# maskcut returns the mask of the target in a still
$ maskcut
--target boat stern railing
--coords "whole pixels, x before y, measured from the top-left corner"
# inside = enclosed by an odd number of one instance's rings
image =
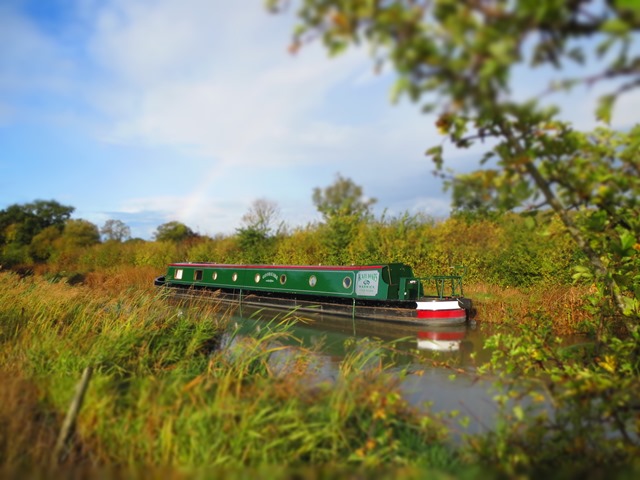
[[[416,300],[423,297],[436,297],[441,299],[447,297],[464,297],[463,284],[463,278],[466,271],[466,267],[451,267],[458,273],[450,275],[435,275],[423,277],[406,277],[400,278],[399,287],[399,292],[402,300]]]

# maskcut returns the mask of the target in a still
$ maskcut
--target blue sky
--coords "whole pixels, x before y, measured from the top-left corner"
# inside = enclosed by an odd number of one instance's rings
[[[279,204],[282,220],[293,227],[320,219],[311,201],[312,188],[330,185],[338,172],[363,186],[366,195],[377,197],[376,211],[399,214],[405,211],[443,217],[449,213],[449,200],[423,151],[440,141],[432,117],[420,114],[417,107],[406,102],[390,104],[391,73],[374,74],[366,51],[354,51],[330,61],[320,45],[313,45],[292,56],[287,50],[294,19],[266,14],[261,0],[0,0],[0,167],[0,207],[48,198],[76,208],[74,215],[102,226],[107,219],[119,219],[131,227],[133,235],[149,239],[158,225],[177,219],[203,234],[232,233],[253,201],[263,197]],[[560,98],[568,115],[583,128],[592,127],[594,90]],[[479,151],[452,152],[448,166],[460,171],[476,167]],[[540,77],[527,73],[515,78],[520,95],[535,95],[541,88]],[[617,109],[617,123],[628,124],[640,106],[640,98],[633,96]]]

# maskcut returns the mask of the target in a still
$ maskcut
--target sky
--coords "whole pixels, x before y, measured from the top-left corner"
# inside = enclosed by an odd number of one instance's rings
[[[107,219],[121,220],[131,228],[132,236],[150,239],[159,224],[178,220],[202,235],[232,234],[256,199],[267,199],[279,205],[281,219],[292,228],[321,220],[311,200],[313,188],[332,185],[338,173],[363,187],[365,195],[376,198],[376,214],[422,213],[437,218],[447,217],[451,203],[424,150],[442,141],[433,118],[408,101],[390,102],[393,72],[374,73],[368,52],[361,48],[331,59],[320,45],[310,44],[293,56],[288,49],[295,20],[289,15],[267,14],[261,0],[0,0],[0,148],[0,209],[38,199],[56,201],[76,208],[73,217],[86,219],[101,227]],[[593,127],[593,103],[597,92],[592,90],[560,98],[568,118],[582,127]],[[451,151],[446,165],[460,172],[477,167],[481,151]],[[535,95],[541,84],[534,73],[526,72],[514,79],[518,94]],[[640,107],[637,94],[616,109],[616,123],[629,124]]]

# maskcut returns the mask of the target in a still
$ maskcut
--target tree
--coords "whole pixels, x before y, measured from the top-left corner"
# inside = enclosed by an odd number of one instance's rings
[[[376,198],[368,198],[364,197],[362,187],[354,183],[351,179],[343,178],[340,174],[336,174],[336,178],[333,184],[323,189],[318,187],[314,188],[312,199],[314,204],[319,212],[323,215],[324,219],[328,220],[335,217],[354,217],[360,220],[364,218],[370,214],[370,207],[376,202]]]
[[[33,261],[32,254],[36,254],[35,260],[44,260],[41,256],[48,256],[52,245],[44,246],[42,238],[38,239],[36,248],[31,248],[31,244],[43,231],[51,230],[44,236],[48,238],[55,234],[51,229],[60,234],[74,209],[73,207],[63,205],[53,200],[47,201],[37,200],[23,205],[14,204],[0,211],[0,263],[6,266],[29,263]]]
[[[0,211],[0,243],[15,242],[24,246],[29,245],[34,236],[46,228],[52,226],[56,227],[61,232],[65,223],[70,217],[75,208],[63,205],[54,200],[45,201],[41,200],[37,200],[23,205],[17,204],[11,205],[4,210]],[[10,239],[8,239],[8,232],[9,228],[11,232]]]
[[[328,227],[325,238],[325,243],[330,253],[329,262],[342,264],[349,261],[347,248],[353,239],[359,224],[370,216],[370,207],[376,202],[375,198],[364,198],[362,187],[356,184],[352,180],[337,174],[333,184],[323,189],[316,187],[313,192],[312,199],[314,204],[323,217]]]
[[[262,234],[266,237],[277,235],[282,232],[284,226],[283,222],[279,221],[280,211],[277,203],[264,198],[261,198],[254,201],[248,211],[243,216],[241,220],[243,226],[240,228],[247,228],[252,229]]]
[[[282,233],[284,229],[284,222],[278,222],[279,218],[279,209],[277,203],[263,198],[254,201],[248,211],[242,218],[242,226],[237,231],[239,243],[244,261],[254,263],[260,263],[269,262],[269,258],[273,253],[273,249],[275,237]]]
[[[108,219],[100,230],[100,232],[106,241],[111,241],[122,242],[128,240],[131,236],[131,231],[129,227],[123,222],[119,220],[113,219]]]
[[[29,250],[32,258],[36,261],[40,261],[43,262],[49,259],[55,251],[55,246],[62,234],[58,228],[54,226],[49,226],[34,236],[31,242]]]
[[[157,227],[154,237],[155,241],[169,241],[178,243],[187,239],[197,237],[196,233],[183,223],[176,221],[170,221]]]
[[[559,217],[588,260],[589,268],[579,274],[591,275],[629,329],[637,328],[640,307],[633,274],[638,266],[637,249],[640,227],[637,202],[638,183],[630,179],[640,176],[637,154],[640,132],[637,127],[627,132],[612,132],[603,127],[594,132],[579,132],[559,118],[558,108],[544,106],[538,97],[517,101],[512,94],[512,75],[514,68],[523,66],[552,68],[556,75],[538,96],[572,89],[579,85],[605,84],[609,88],[601,97],[594,115],[605,123],[610,120],[613,105],[620,95],[640,86],[640,56],[630,47],[640,32],[640,3],[627,0],[601,2],[546,0],[535,2],[498,0],[480,1],[436,0],[361,1],[339,0],[300,0],[292,48],[294,52],[313,39],[320,37],[331,53],[338,54],[353,44],[370,43],[376,65],[390,63],[398,75],[394,95],[406,94],[428,112],[437,111],[436,127],[456,148],[467,148],[480,142],[491,145],[482,160],[494,159],[497,170],[482,170],[477,175],[483,186],[491,186],[505,208],[523,205],[531,209],[549,208]],[[443,143],[426,150],[440,171],[446,156]],[[563,73],[563,67],[571,64],[591,69],[578,78]],[[291,3],[285,0],[267,0],[273,11]]]
[[[68,250],[76,249],[91,246],[100,243],[100,234],[97,226],[89,221],[82,219],[71,219],[66,221],[64,229],[60,238],[63,249]]]

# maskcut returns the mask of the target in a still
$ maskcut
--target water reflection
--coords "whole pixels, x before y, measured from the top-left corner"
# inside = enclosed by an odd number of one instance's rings
[[[442,352],[455,352],[460,350],[467,333],[468,325],[456,325],[454,326],[441,326],[425,327],[417,332],[417,348],[421,350],[428,350]]]
[[[474,433],[493,428],[498,417],[499,409],[494,399],[498,392],[491,381],[476,375],[476,364],[483,364],[489,360],[491,353],[483,348],[485,339],[493,333],[493,329],[473,323],[446,327],[429,327],[326,315],[319,312],[314,314],[254,308],[239,308],[230,306],[228,310],[219,314],[226,318],[231,318],[229,335],[222,343],[222,348],[232,348],[239,337],[245,336],[249,338],[270,331],[269,326],[284,321],[288,323],[288,335],[280,337],[278,341],[290,339],[292,349],[279,349],[270,359],[274,371],[286,371],[295,355],[295,347],[306,347],[311,354],[306,371],[309,383],[337,380],[345,356],[356,342],[358,348],[366,348],[366,343],[375,348],[379,339],[393,351],[391,373],[398,372],[400,390],[410,404],[426,411],[445,413],[455,411],[471,420],[464,427],[451,423],[452,432]],[[387,361],[382,354],[379,361]]]
[[[375,339],[392,344],[398,352],[404,352],[405,356],[394,360],[415,363],[436,359],[440,362],[444,361],[471,372],[475,370],[476,362],[482,362],[489,359],[489,352],[483,351],[484,338],[492,333],[488,328],[477,328],[475,322],[461,325],[443,326],[429,326],[388,322],[356,318],[340,317],[318,313],[309,313],[285,312],[263,308],[250,310],[245,307],[240,315],[237,309],[233,315],[233,322],[248,333],[251,329],[260,328],[271,322],[288,321],[294,324],[291,331],[302,346],[309,348],[320,346],[319,352],[332,358],[338,363],[346,353],[345,344],[348,340]]]
[[[394,366],[389,372],[398,372],[400,390],[407,401],[416,408],[437,413],[461,412],[460,418],[467,416],[472,420],[462,428],[455,419],[451,424],[452,433],[476,433],[485,431],[488,425],[493,425],[496,419],[497,409],[493,399],[496,394],[491,382],[476,377],[472,351],[482,358],[484,333],[473,324],[444,327],[430,327],[396,324],[360,319],[353,319],[323,315],[291,315],[265,310],[260,310],[248,315],[235,317],[238,327],[248,333],[264,327],[269,321],[288,318],[295,321],[291,331],[300,344],[317,352],[313,372],[309,372],[309,384],[337,379],[341,363],[354,341],[375,344],[376,339],[394,347]],[[286,363],[286,359],[276,356],[275,362]]]

